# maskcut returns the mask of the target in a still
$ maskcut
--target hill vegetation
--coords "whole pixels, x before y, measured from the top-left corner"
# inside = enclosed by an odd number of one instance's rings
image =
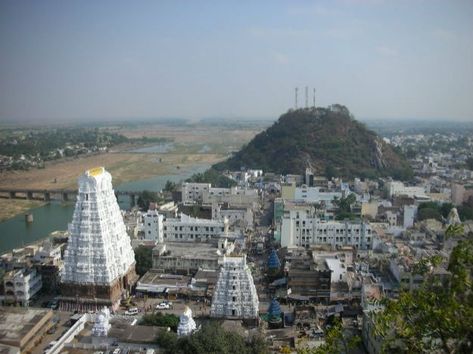
[[[386,143],[372,131],[363,124],[355,120],[346,107],[339,105],[333,105],[328,108],[319,108],[291,110],[284,114],[271,127],[259,134],[236,154],[227,160],[212,166],[218,170],[237,170],[242,167],[249,168],[260,168],[266,171],[283,174],[294,173],[304,173],[306,167],[311,166],[316,174],[324,174],[328,177],[344,177],[348,178],[359,177],[374,178],[384,176],[391,176],[397,179],[405,180],[412,177],[412,170],[402,154]]]

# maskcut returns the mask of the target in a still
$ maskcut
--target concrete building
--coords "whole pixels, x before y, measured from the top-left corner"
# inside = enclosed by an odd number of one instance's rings
[[[131,287],[136,282],[135,263],[134,254],[112,186],[112,177],[102,166],[86,171],[79,179],[79,188],[73,218],[69,228],[70,235],[64,257],[64,267],[61,277],[61,308],[66,309],[95,309],[107,306],[117,309],[121,298]]]
[[[182,292],[186,293],[191,280],[191,277],[183,275],[163,273],[155,269],[151,269],[141,277],[137,284],[136,289],[137,293],[144,294],[160,295],[165,294],[171,295],[171,294],[175,295]]]
[[[378,211],[378,207],[379,203],[376,201],[373,201],[369,202],[363,202],[361,206],[361,216],[363,217],[367,217],[373,220],[376,219]]]
[[[295,183],[286,183],[281,185],[281,198],[285,200],[293,200],[295,195],[296,185]]]
[[[42,280],[41,275],[37,272],[35,268],[29,268],[27,269],[14,270],[6,273],[3,278],[4,292],[2,301],[4,305],[17,305],[26,307],[30,305],[30,300],[42,289]]]
[[[33,351],[36,345],[40,342],[47,331],[52,325],[53,312],[51,310],[13,307],[0,307],[0,351],[3,353],[27,353]]]
[[[253,217],[253,212],[251,208],[245,207],[238,208],[236,207],[232,207],[226,203],[222,204],[215,204],[215,202],[212,206],[212,220],[218,220],[223,221],[227,220],[230,227],[234,227],[242,229],[242,230],[253,227],[254,218]]]
[[[413,205],[405,205],[403,211],[403,227],[407,229],[413,227],[415,218],[417,213],[417,206]]]
[[[452,183],[451,188],[451,199],[453,204],[457,206],[461,205],[464,202],[468,201],[469,198],[473,197],[473,184],[466,184]]]
[[[210,313],[211,317],[217,318],[236,319],[254,320],[258,319],[259,305],[258,297],[251,272],[246,263],[246,256],[241,257],[224,257],[222,266],[213,297]]]
[[[163,221],[163,230],[164,234],[162,240],[165,242],[173,241],[184,242],[203,242],[210,241],[213,239],[217,239],[224,236],[225,232],[228,232],[228,221],[222,220],[215,220],[195,218],[189,216],[181,213],[179,218],[168,218]],[[157,239],[161,239],[159,235]]]
[[[200,269],[204,269],[215,270],[219,268],[223,256],[226,252],[230,252],[233,248],[233,244],[229,244],[225,238],[221,249],[205,243],[175,242],[170,242],[158,245],[154,248],[152,257],[153,261],[153,268],[163,273],[179,274],[190,275],[195,273]]]
[[[340,191],[329,191],[323,188],[319,187],[308,187],[304,185],[303,186],[295,188],[293,200],[294,199],[299,201],[303,201],[309,203],[325,203],[325,205],[332,205],[334,198],[340,199],[345,195]]]
[[[146,214],[143,215],[143,222],[144,236],[146,240],[151,240],[157,243],[162,243],[164,236],[164,227],[163,223],[164,217],[163,215],[159,214],[157,210],[148,210]]]
[[[404,196],[423,199],[429,199],[425,193],[425,188],[418,186],[405,186],[403,182],[395,181],[390,181],[385,184],[390,198],[397,196]]]
[[[307,250],[303,248],[288,248],[288,252],[286,255],[284,269],[287,275],[287,281],[288,293],[292,298],[299,299],[303,299],[309,301],[315,301],[324,303],[328,303],[330,299],[331,283],[331,271],[328,266],[325,259],[314,257],[313,251]]]
[[[368,222],[361,221],[357,222],[345,221],[325,221],[320,219],[315,213],[314,208],[308,205],[300,205],[284,211],[281,227],[281,247],[297,246],[308,247],[312,245],[321,245],[325,244],[329,245],[333,248],[344,246],[354,246],[360,249],[372,249],[373,233]]]
[[[210,206],[214,204],[221,204],[226,203],[234,207],[248,207],[253,208],[259,202],[260,198],[258,192],[258,190],[254,189],[241,188],[237,187],[232,187],[230,188],[209,188],[208,190],[204,190],[203,195],[203,200],[202,204]]]
[[[188,205],[201,204],[203,200],[203,193],[207,191],[211,188],[211,184],[207,183],[190,183],[184,182],[181,187],[182,193],[182,201],[184,205]]]

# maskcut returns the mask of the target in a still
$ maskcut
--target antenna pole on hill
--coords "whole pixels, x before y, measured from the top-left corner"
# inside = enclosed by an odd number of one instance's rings
[[[305,90],[305,107],[307,110],[308,106],[308,88],[306,85]]]
[[[296,86],[295,91],[295,109],[299,108],[298,107],[298,89]]]
[[[315,108],[316,107],[315,102],[316,89],[314,87],[313,92],[313,107]]]

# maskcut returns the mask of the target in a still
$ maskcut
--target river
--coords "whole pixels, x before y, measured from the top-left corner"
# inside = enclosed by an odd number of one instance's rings
[[[23,247],[47,236],[52,232],[58,230],[66,230],[69,222],[71,221],[74,208],[74,202],[65,203],[52,202],[40,207],[32,209],[29,212],[33,214],[34,222],[29,224],[25,222],[25,216],[22,214],[0,223],[0,255],[15,248]],[[117,190],[128,191],[139,191],[146,190],[159,191],[164,188],[166,181],[170,180],[174,182],[179,182],[189,177],[193,174],[202,172],[209,168],[209,165],[200,164],[181,169],[179,174],[157,176],[147,179],[127,182],[113,187]],[[119,199],[120,209],[129,209],[129,198],[122,195]]]

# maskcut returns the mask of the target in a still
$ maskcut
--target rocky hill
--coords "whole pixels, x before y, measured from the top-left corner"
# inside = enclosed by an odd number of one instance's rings
[[[283,174],[292,173],[304,173],[306,167],[310,166],[318,174],[323,174],[329,177],[337,176],[349,178],[358,177],[370,177],[390,176],[400,179],[409,179],[412,175],[412,170],[403,156],[363,124],[355,120],[346,107],[339,105],[333,105],[327,108],[316,108],[291,110],[284,114],[269,128],[256,136],[236,154],[227,160],[213,166],[217,171],[226,169],[237,170],[242,167],[251,168],[260,168],[267,171]]]

